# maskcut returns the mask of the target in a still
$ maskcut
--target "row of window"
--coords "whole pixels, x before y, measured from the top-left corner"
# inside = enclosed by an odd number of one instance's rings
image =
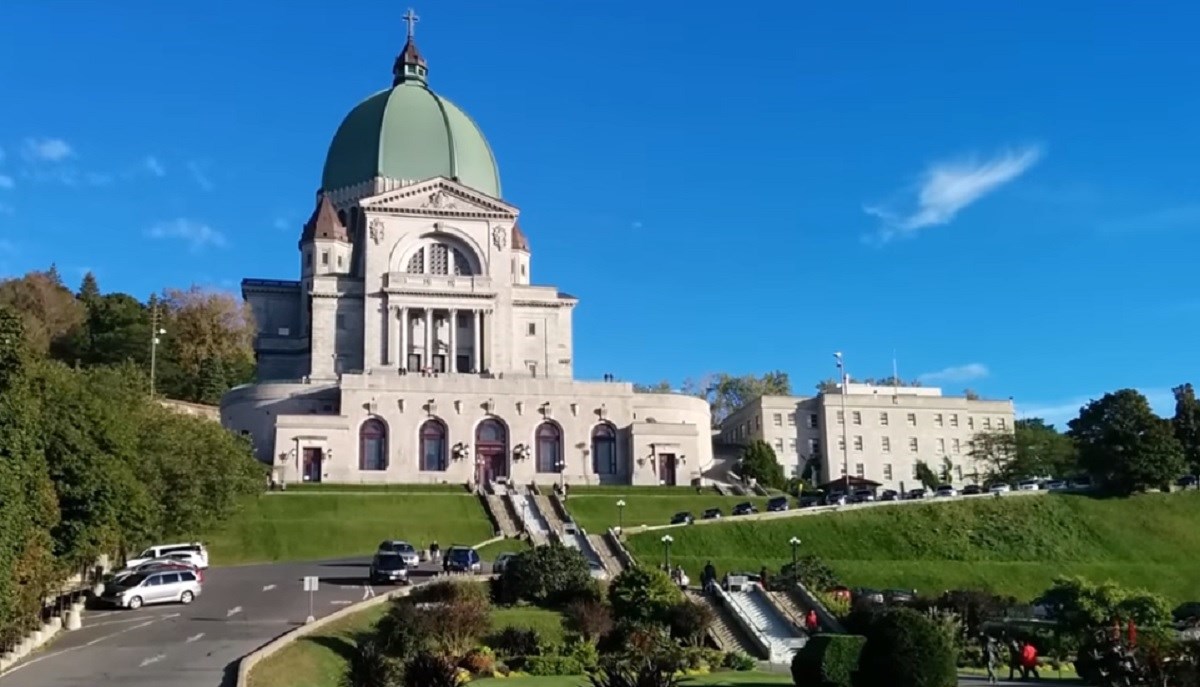
[[[962,465],[951,465],[949,477],[959,482],[964,480],[964,473]],[[894,479],[893,465],[889,463],[882,464],[881,476],[883,480],[890,481]],[[855,473],[858,478],[869,479],[873,477],[867,474],[863,463],[856,463],[855,468]],[[929,466],[939,477],[946,478],[945,465],[934,465]],[[911,467],[911,479],[919,480],[917,463],[913,463]],[[844,464],[839,464],[839,471],[842,477],[846,475],[846,468]]]
[[[851,438],[853,451],[865,451],[864,436],[856,435]],[[819,439],[808,439],[808,451],[810,455],[819,455],[821,446]],[[934,445],[936,453],[944,455],[947,451],[947,443],[945,438],[936,438]],[[964,446],[963,442],[957,438],[952,438],[950,444],[950,452],[954,454],[962,453]],[[890,453],[892,449],[891,438],[883,435],[880,439],[880,451],[884,453]],[[908,437],[908,449],[910,453],[918,453],[920,449],[919,439],[915,437]],[[797,447],[797,441],[794,437],[787,440],[787,449],[794,454]],[[776,452],[784,452],[784,439],[775,439],[774,446]],[[837,437],[837,450],[842,451],[845,447],[845,441],[843,437]],[[965,447],[969,450],[973,443],[967,440]]]
[[[942,428],[948,426],[952,428],[959,428],[959,415],[937,413],[933,415],[933,427]],[[880,410],[878,418],[878,426],[890,426],[889,412]],[[851,411],[851,425],[863,425],[862,411]],[[906,415],[907,426],[912,427],[917,427],[917,414],[909,411]],[[981,421],[982,429],[987,430],[993,429],[992,417],[982,417]],[[1007,423],[1005,417],[997,417],[995,428],[1002,430],[1007,429]],[[967,429],[975,430],[975,420],[974,416],[966,415]],[[843,411],[839,410],[836,414],[838,425],[846,423]],[[814,422],[810,427],[816,427]]]
[[[434,472],[448,470],[450,442],[448,428],[440,419],[432,418],[422,424],[418,433],[419,470]],[[380,471],[388,469],[390,462],[387,427],[380,419],[370,418],[360,426],[359,469],[366,471]],[[546,421],[539,425],[535,433],[534,456],[537,473],[556,473],[565,470],[562,429],[557,423]],[[611,424],[601,423],[592,430],[592,469],[595,474],[616,474],[618,469],[617,460],[617,437],[615,428]],[[480,460],[497,456],[505,460],[509,451],[507,429],[500,420],[489,418],[480,423],[475,432],[475,458]]]

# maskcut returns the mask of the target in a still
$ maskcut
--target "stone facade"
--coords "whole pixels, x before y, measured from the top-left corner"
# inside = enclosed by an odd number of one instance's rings
[[[818,459],[817,481],[824,483],[845,475],[848,463],[849,474],[878,482],[886,489],[911,489],[921,486],[915,475],[916,462],[922,461],[940,475],[949,460],[951,483],[960,485],[977,482],[979,469],[970,457],[971,441],[978,432],[1014,430],[1015,413],[1012,401],[980,400],[943,396],[940,389],[925,387],[882,387],[852,383],[847,386],[844,416],[840,389],[812,397],[764,396],[736,410],[721,423],[719,441],[744,445],[759,439],[771,445],[788,475],[800,475],[810,460]]]

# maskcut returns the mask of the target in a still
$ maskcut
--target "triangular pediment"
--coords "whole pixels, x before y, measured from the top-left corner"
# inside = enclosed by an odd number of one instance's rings
[[[462,218],[475,217],[515,219],[520,212],[516,207],[443,177],[439,177],[362,199],[359,204],[367,210],[392,214]]]

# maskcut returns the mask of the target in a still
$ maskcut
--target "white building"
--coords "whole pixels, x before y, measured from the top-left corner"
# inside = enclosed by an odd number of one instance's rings
[[[273,465],[276,480],[352,482],[473,482],[506,478],[519,483],[688,483],[712,463],[709,407],[704,400],[682,395],[635,393],[629,383],[574,380],[572,318],[579,299],[556,288],[532,282],[532,247],[518,224],[519,209],[502,196],[497,163],[480,129],[461,109],[429,88],[427,66],[409,32],[409,39],[394,64],[392,85],[361,102],[345,117],[329,148],[315,208],[299,239],[299,280],[245,279],[242,290],[258,321],[257,354],[259,383],[231,390],[221,402],[222,423],[251,437],[259,458]]]
[[[948,465],[952,483],[960,485],[974,482],[981,470],[970,457],[972,439],[979,432],[1013,430],[1015,418],[1013,401],[979,400],[942,395],[941,389],[929,387],[886,387],[852,383],[847,386],[844,415],[840,388],[812,397],[764,396],[736,410],[722,422],[719,432],[720,442],[745,445],[760,439],[772,446],[787,475],[801,475],[810,460],[817,459],[816,481],[826,484],[847,474],[880,483],[884,489],[911,489],[921,486],[915,472],[919,460],[940,476]]]

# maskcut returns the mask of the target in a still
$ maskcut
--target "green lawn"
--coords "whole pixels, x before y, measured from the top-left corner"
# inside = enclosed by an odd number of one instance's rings
[[[708,675],[685,678],[681,682],[681,687],[699,686],[718,687],[771,687],[793,684],[790,675],[779,673],[751,672],[719,672]],[[540,677],[526,676],[509,678],[490,678],[475,680],[468,684],[479,687],[591,687],[587,676],[554,676]]]
[[[626,485],[571,485],[569,492],[570,496],[581,495],[612,495],[616,497],[645,494],[659,496],[696,496],[696,486],[672,486],[674,487],[647,485],[636,486]],[[707,487],[701,493],[719,495],[713,487]]]
[[[309,492],[305,493],[263,495],[248,499],[241,510],[219,530],[200,537],[208,543],[214,564],[223,565],[272,561],[316,560],[372,553],[381,540],[392,538],[405,539],[421,549],[436,539],[443,549],[454,543],[472,545],[493,537],[492,527],[478,499],[470,494],[333,494]]]
[[[757,570],[764,564],[774,571],[791,558],[789,539],[795,535],[803,541],[801,551],[816,553],[836,569],[847,584],[886,588],[913,588],[930,593],[961,587],[984,588],[1029,599],[1044,590],[1058,574],[1075,574],[1150,589],[1176,602],[1200,598],[1200,576],[1196,576],[1192,553],[1200,544],[1200,491],[1171,494],[1147,494],[1124,499],[1097,499],[1084,496],[1051,494],[1040,497],[996,499],[877,508],[758,522],[730,522],[673,529],[672,561],[683,564],[695,578],[706,560],[712,559],[720,574],[729,570]],[[627,546],[643,560],[658,562],[662,559],[661,531],[632,535]]]
[[[443,494],[447,493],[462,494],[470,493],[464,483],[441,484],[350,484],[328,483],[294,483],[287,486],[286,493],[336,492],[391,493],[418,494]]]
[[[590,533],[603,533],[607,528],[618,526],[618,500],[624,500],[623,524],[627,528],[643,525],[667,525],[674,514],[681,511],[689,511],[697,519],[706,508],[719,507],[727,517],[733,507],[742,502],[751,501],[760,511],[765,509],[767,498],[746,496],[722,496],[710,489],[697,496],[695,488],[676,489],[666,493],[647,491],[632,491],[602,495],[580,494],[574,489],[565,504],[572,517]]]
[[[507,552],[514,553],[520,553],[532,547],[528,540],[507,538],[498,542],[493,543],[478,549],[480,555],[482,559],[489,562],[494,561],[497,555]]]
[[[562,615],[558,612],[536,607],[522,606],[513,607],[496,607],[491,611],[492,629],[492,634],[498,633],[507,627],[518,627],[536,630],[544,638],[553,642],[561,642],[563,638]]]

